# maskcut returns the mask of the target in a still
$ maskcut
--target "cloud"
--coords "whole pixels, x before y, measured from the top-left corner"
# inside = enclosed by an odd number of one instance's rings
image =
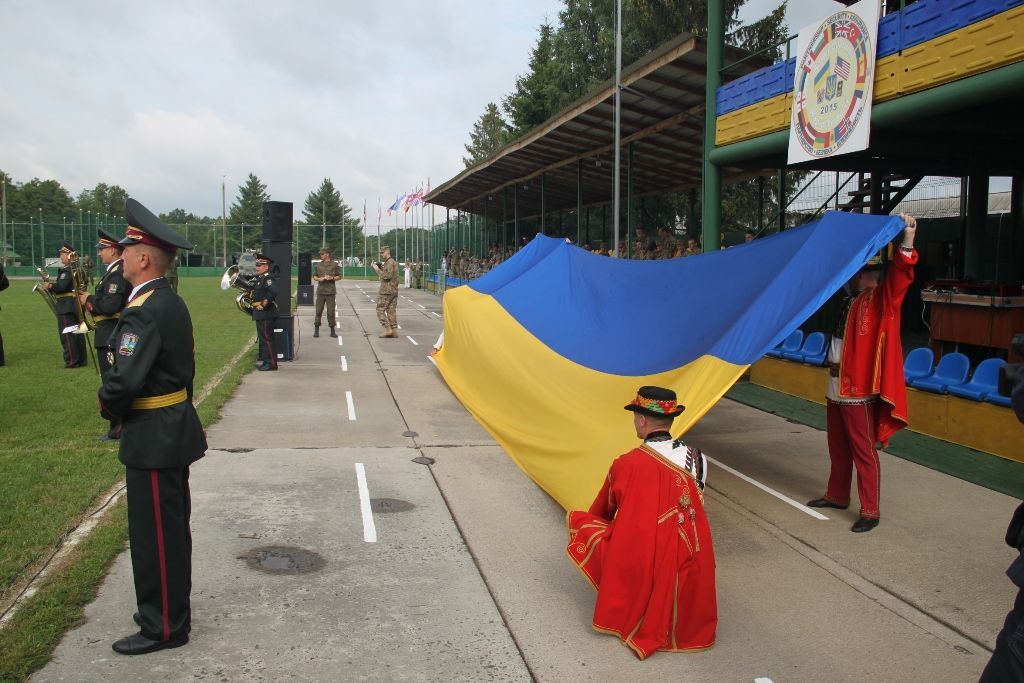
[[[119,1],[36,3],[16,0],[5,4],[5,36],[5,77],[0,87],[0,149],[6,151],[1,167],[22,182],[36,176],[58,179],[73,195],[100,182],[120,184],[157,212],[179,207],[204,215],[220,215],[220,179],[226,174],[229,200],[251,171],[266,183],[274,198],[300,204],[325,176],[332,178],[350,205],[361,207],[406,190],[430,177],[434,186],[458,172],[468,132],[488,101],[498,101],[525,69],[539,23],[558,14],[559,0],[524,0],[515,4],[447,0],[429,3],[396,0],[357,3],[314,0],[299,3],[221,2],[134,3]]]

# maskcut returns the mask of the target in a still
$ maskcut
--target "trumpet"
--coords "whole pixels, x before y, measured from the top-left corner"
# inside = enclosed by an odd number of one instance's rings
[[[88,291],[88,274],[82,263],[82,260],[76,252],[72,252],[69,264],[71,269],[74,287],[76,293],[75,300],[77,314],[80,321],[76,334],[85,334],[91,331],[95,330],[96,325],[91,312],[86,309],[82,304],[78,296],[79,293],[84,293]]]

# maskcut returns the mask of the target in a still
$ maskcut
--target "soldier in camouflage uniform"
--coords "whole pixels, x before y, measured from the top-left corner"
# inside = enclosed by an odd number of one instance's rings
[[[374,269],[380,277],[380,284],[376,309],[378,319],[383,328],[383,332],[378,336],[382,338],[397,338],[397,304],[399,280],[398,266],[396,261],[392,258],[389,246],[385,245],[380,248],[380,261],[372,264]]]
[[[335,282],[342,277],[341,267],[332,258],[330,248],[324,247],[319,252],[320,260],[315,269],[312,279],[317,282],[314,328],[314,337],[319,337],[319,329],[325,307],[331,337],[337,337],[335,312],[336,304],[336,287]]]
[[[667,227],[659,228],[659,236],[657,242],[656,258],[661,259],[669,259],[674,258],[677,246],[676,241],[672,234],[671,230]]]

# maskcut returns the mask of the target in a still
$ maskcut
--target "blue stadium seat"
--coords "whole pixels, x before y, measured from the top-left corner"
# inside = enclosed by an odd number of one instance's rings
[[[912,350],[905,359],[904,366],[904,374],[907,384],[911,384],[912,380],[927,376],[932,372],[934,359],[934,355],[932,351],[929,347],[920,347]]]
[[[985,401],[997,405],[1007,407],[1011,407],[1011,398],[994,392],[989,394],[985,397]]]
[[[996,394],[999,370],[1006,362],[1000,358],[989,358],[981,362],[976,368],[970,381],[965,384],[948,386],[948,393],[977,401],[983,401],[988,394]]]
[[[781,359],[783,353],[787,351],[794,352],[800,349],[803,339],[803,331],[798,329],[788,336],[785,341],[779,346],[768,351],[767,355]]]
[[[912,380],[910,385],[917,389],[939,393],[945,393],[950,385],[962,384],[966,381],[970,365],[969,360],[964,354],[957,352],[942,355],[932,375]]]
[[[801,347],[798,351],[782,351],[783,358],[800,362],[808,362],[807,357],[816,357],[824,354],[825,342],[825,335],[820,332],[815,332],[807,335]]]
[[[811,346],[807,353],[804,357],[803,362],[810,364],[819,366],[825,363],[828,351],[829,343],[829,337],[823,333],[815,333],[821,335],[821,341],[815,343],[821,347],[816,350],[816,346]]]

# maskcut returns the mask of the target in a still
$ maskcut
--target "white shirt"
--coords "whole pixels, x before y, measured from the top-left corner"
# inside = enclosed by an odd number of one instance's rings
[[[139,290],[147,284],[155,280],[161,278],[153,278],[149,280],[133,288],[133,289],[129,296],[129,301],[133,299],[136,295]]]

